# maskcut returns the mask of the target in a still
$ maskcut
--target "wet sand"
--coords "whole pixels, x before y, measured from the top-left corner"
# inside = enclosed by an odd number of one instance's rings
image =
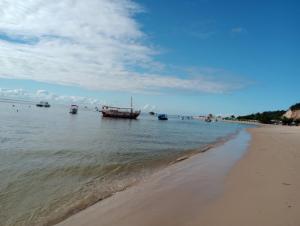
[[[131,188],[119,193],[84,210],[62,222],[58,226],[112,226],[116,225],[129,226],[152,226],[156,225],[175,226],[192,225],[219,226],[237,226],[300,225],[299,207],[300,157],[300,128],[290,127],[260,127],[249,130],[253,137],[247,152],[243,157],[249,138],[245,132],[241,133],[234,139],[221,146],[173,165],[153,175],[146,180]]]
[[[223,225],[238,226],[300,226],[300,133],[300,127],[266,126],[249,130],[252,135],[252,140],[248,152],[235,166],[226,179],[224,193],[217,199],[209,205],[195,221],[199,225],[219,226]]]

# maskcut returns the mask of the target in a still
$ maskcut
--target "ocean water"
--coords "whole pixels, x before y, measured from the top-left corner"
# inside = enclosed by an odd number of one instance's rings
[[[53,106],[49,108],[38,108],[33,106],[18,104],[14,107],[9,103],[0,103],[0,225],[7,226],[18,225],[50,225],[59,221],[70,215],[135,183],[155,171],[166,166],[181,156],[197,152],[207,145],[214,143],[231,135],[247,126],[243,125],[219,122],[207,123],[196,120],[181,120],[177,117],[170,117],[168,121],[158,121],[156,117],[143,113],[138,120],[110,119],[101,117],[100,113],[92,110],[80,108],[78,115],[69,115],[67,106]]]

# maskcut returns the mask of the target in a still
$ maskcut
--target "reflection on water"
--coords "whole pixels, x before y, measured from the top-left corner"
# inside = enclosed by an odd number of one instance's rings
[[[49,108],[37,108],[33,105],[30,109],[27,105],[18,105],[14,108],[9,104],[0,102],[0,219],[1,225],[41,225],[58,220],[70,214],[110,195],[114,192],[125,188],[156,169],[164,166],[189,150],[200,148],[240,129],[242,125],[219,123],[206,123],[194,120],[179,120],[175,117],[166,122],[159,121],[153,116],[143,115],[137,120],[132,120],[101,118],[98,112],[80,109],[78,115],[69,115],[68,107],[56,106]]]

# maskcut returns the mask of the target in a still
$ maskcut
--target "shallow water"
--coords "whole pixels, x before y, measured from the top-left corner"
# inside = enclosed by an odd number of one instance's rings
[[[155,117],[145,114],[140,116],[138,120],[102,119],[99,113],[91,110],[79,109],[79,115],[70,115],[66,106],[54,106],[48,109],[18,104],[14,107],[7,103],[0,103],[0,225],[43,225],[50,222],[54,222],[114,193],[125,188],[143,177],[173,161],[181,155],[199,150],[204,146],[236,132],[246,125],[223,123],[206,123],[195,120],[181,120],[174,116],[167,121],[158,121]]]

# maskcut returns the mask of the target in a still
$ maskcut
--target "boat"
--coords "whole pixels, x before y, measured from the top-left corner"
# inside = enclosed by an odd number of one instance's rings
[[[77,114],[78,110],[79,107],[76,105],[71,105],[69,113],[72,114]]]
[[[151,111],[148,113],[151,115],[155,115],[155,112]]]
[[[215,117],[211,114],[207,114],[209,115],[205,118],[205,122],[212,122],[212,121],[214,118]]]
[[[40,101],[38,104],[35,105],[38,107],[44,107],[49,108],[50,106],[50,104],[49,103],[44,101]]]
[[[206,117],[205,122],[212,122],[211,118],[207,118]]]
[[[126,108],[116,107],[105,105],[102,106],[102,116],[105,117],[116,118],[133,119],[137,119],[137,118],[140,114],[141,111],[139,110],[134,110],[132,106],[132,97],[131,100],[131,106],[130,108]]]
[[[158,120],[168,120],[168,116],[165,114],[158,114]]]

